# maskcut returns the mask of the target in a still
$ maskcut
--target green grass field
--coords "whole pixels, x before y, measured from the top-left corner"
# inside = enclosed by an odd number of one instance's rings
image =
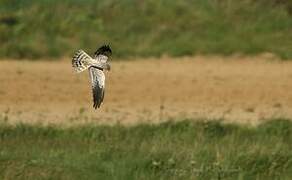
[[[268,52],[272,53],[284,59],[292,59],[292,32],[292,1],[288,0],[206,0],[184,0],[178,1],[156,0],[137,1],[133,0],[101,0],[97,1],[91,0],[66,0],[62,1],[54,0],[1,0],[0,5],[0,58],[53,58],[72,55],[75,50],[81,48],[92,53],[101,43],[108,43],[112,45],[115,57],[127,58],[131,57],[160,56],[164,54],[175,56],[203,54],[228,55],[234,54],[253,55]]]
[[[168,122],[157,125],[148,125],[142,124],[131,127],[126,127],[118,125],[108,126],[85,125],[81,127],[61,128],[51,126],[47,127],[24,125],[9,126],[2,123],[0,127],[0,179],[108,179],[184,179],[272,179],[292,179],[292,122],[284,119],[275,119],[255,127],[249,127],[242,125],[224,124],[218,121],[207,122],[186,120],[179,122]]]

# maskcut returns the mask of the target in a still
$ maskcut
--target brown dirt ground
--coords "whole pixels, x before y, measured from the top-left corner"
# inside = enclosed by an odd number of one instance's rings
[[[192,118],[197,119],[223,119],[227,122],[234,122],[256,124],[266,119],[278,117],[292,118],[292,62],[276,60],[268,56],[250,57],[199,57],[170,58],[166,57],[158,59],[149,59],[126,61],[117,61],[112,63],[112,69],[107,75],[105,99],[101,109],[96,110],[92,109],[91,91],[87,72],[76,74],[72,71],[70,58],[59,61],[37,61],[39,62],[7,60],[0,61],[0,119],[9,123],[23,122],[28,123],[73,125],[91,122],[112,124],[116,123],[127,124],[134,124],[144,122],[156,123],[170,119]]]

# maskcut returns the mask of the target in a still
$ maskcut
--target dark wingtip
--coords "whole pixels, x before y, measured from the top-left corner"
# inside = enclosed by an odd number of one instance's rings
[[[100,107],[100,103],[99,105],[98,102],[94,102],[93,106],[94,108],[95,109],[96,109]]]
[[[102,46],[96,50],[95,54],[96,56],[102,54],[100,55],[105,55],[109,56],[112,55],[112,51],[109,45],[104,45]]]
[[[100,108],[101,102],[97,101],[94,101],[93,108],[95,109]]]

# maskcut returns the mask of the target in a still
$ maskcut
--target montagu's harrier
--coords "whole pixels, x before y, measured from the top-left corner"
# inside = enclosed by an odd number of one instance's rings
[[[72,61],[72,65],[75,71],[78,73],[82,72],[87,69],[89,70],[89,74],[91,79],[93,98],[93,106],[95,109],[100,107],[101,103],[103,102],[105,91],[105,77],[104,70],[110,70],[110,64],[107,62],[112,53],[111,49],[108,45],[104,45],[97,49],[94,55],[94,58],[92,58],[86,53],[82,50],[78,50],[74,55]]]

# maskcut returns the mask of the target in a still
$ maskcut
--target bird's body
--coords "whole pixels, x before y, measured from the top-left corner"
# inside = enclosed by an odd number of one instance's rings
[[[95,54],[94,58],[92,58],[82,50],[78,50],[73,57],[72,61],[72,65],[76,72],[78,73],[82,72],[87,69],[89,70],[89,74],[91,81],[93,97],[93,102],[94,102],[93,106],[95,109],[100,107],[101,103],[103,102],[105,91],[105,77],[104,70],[110,70],[110,66],[108,62],[109,57],[112,53],[112,52],[109,46],[101,46],[95,53]]]

